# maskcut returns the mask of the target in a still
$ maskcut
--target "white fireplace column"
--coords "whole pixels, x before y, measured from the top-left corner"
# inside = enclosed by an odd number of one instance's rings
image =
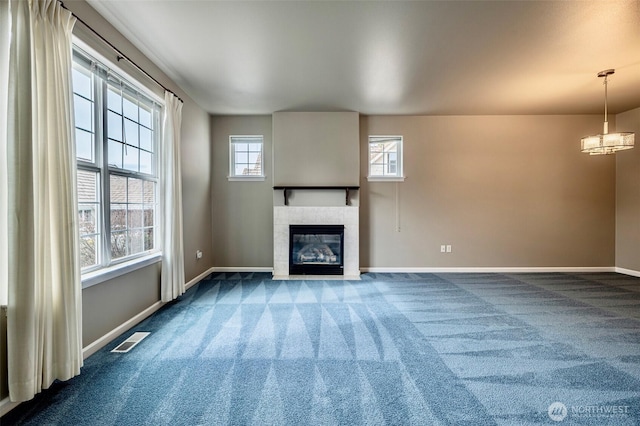
[[[344,251],[343,255],[344,269],[344,278],[358,277],[360,273],[359,268],[359,207],[355,206],[274,206],[274,267],[273,274],[275,279],[289,277],[289,225],[344,225]]]

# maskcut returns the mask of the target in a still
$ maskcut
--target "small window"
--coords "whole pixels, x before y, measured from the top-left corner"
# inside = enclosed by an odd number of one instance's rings
[[[369,136],[369,171],[368,180],[374,181],[377,180],[385,180],[400,181],[404,180],[402,164],[402,144],[403,140],[402,136]]]
[[[264,180],[263,153],[263,135],[258,136],[230,136],[230,165],[229,180]]]

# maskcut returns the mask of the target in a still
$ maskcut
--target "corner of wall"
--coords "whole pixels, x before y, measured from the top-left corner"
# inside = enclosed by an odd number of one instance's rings
[[[616,183],[615,220],[616,229],[615,234],[615,265],[620,270],[636,272],[640,276],[640,235],[640,223],[638,219],[640,215],[640,191],[638,185],[640,181],[640,141],[636,141],[636,146],[632,149],[616,153],[616,164],[615,179]],[[616,115],[616,131],[635,132],[636,139],[640,138],[640,107]]]

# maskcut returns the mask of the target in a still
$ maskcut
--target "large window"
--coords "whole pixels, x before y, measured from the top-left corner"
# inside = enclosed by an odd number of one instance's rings
[[[263,136],[230,136],[230,165],[229,180],[264,180],[263,157]]]
[[[368,152],[369,156],[369,180],[403,180],[402,144],[403,140],[402,136],[369,136],[369,148]]]
[[[157,249],[158,202],[157,197],[158,167],[158,147],[161,106],[132,85],[86,54],[76,49],[74,53],[73,79],[77,166],[78,215],[80,230],[80,261],[83,273],[100,269],[119,262],[147,254]]]

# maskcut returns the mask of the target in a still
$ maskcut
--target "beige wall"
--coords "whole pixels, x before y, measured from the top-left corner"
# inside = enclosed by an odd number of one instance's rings
[[[310,186],[339,185],[359,186],[359,137],[358,112],[278,112],[273,114],[273,156],[274,162],[273,185],[306,185]]]
[[[82,293],[83,325],[83,347],[86,347],[160,300],[160,288],[158,284],[160,279],[161,263],[156,263],[116,278],[84,289]]]
[[[610,267],[615,265],[615,158],[611,156],[588,156],[579,151],[580,136],[601,131],[601,117],[596,115],[569,116],[360,116],[360,190],[355,200],[360,206],[360,263],[363,268],[454,267]],[[228,137],[232,134],[265,134],[266,150],[270,149],[270,117],[216,116],[211,118],[213,169],[214,258],[216,267],[272,267],[272,206],[281,204],[281,194],[271,190],[272,163],[266,162],[267,181],[263,182],[228,182]],[[405,182],[367,182],[367,138],[368,134],[399,134],[404,136]],[[299,190],[294,204],[304,205],[307,194]],[[440,244],[452,244],[452,253],[440,254]]]
[[[209,114],[189,100],[183,107],[181,162],[182,173],[184,254],[185,275],[187,282],[201,274],[213,266],[214,262],[214,254],[212,242],[213,223],[212,216],[211,153],[212,147],[210,140]],[[203,255],[201,259],[196,258],[196,250],[202,251]]]
[[[608,267],[614,266],[615,204],[615,158],[610,156],[591,157],[580,152],[579,141],[584,134],[598,132],[601,125],[600,116],[370,116],[361,118],[361,176],[366,176],[367,136],[371,134],[395,134],[404,136],[404,166],[406,181],[400,183],[368,182],[363,177],[360,197],[361,213],[360,259],[362,267]],[[452,253],[440,253],[440,244],[452,244]]]
[[[638,272],[640,273],[640,138],[640,108],[616,115],[616,130],[635,132],[636,136],[636,145],[634,149],[620,152],[616,154],[616,266]]]
[[[271,268],[273,264],[273,187],[272,147],[272,123],[271,116],[211,116],[212,169],[213,253],[216,267]],[[227,177],[229,173],[229,135],[264,135],[264,160],[263,165],[266,177],[264,181],[229,181]]]

